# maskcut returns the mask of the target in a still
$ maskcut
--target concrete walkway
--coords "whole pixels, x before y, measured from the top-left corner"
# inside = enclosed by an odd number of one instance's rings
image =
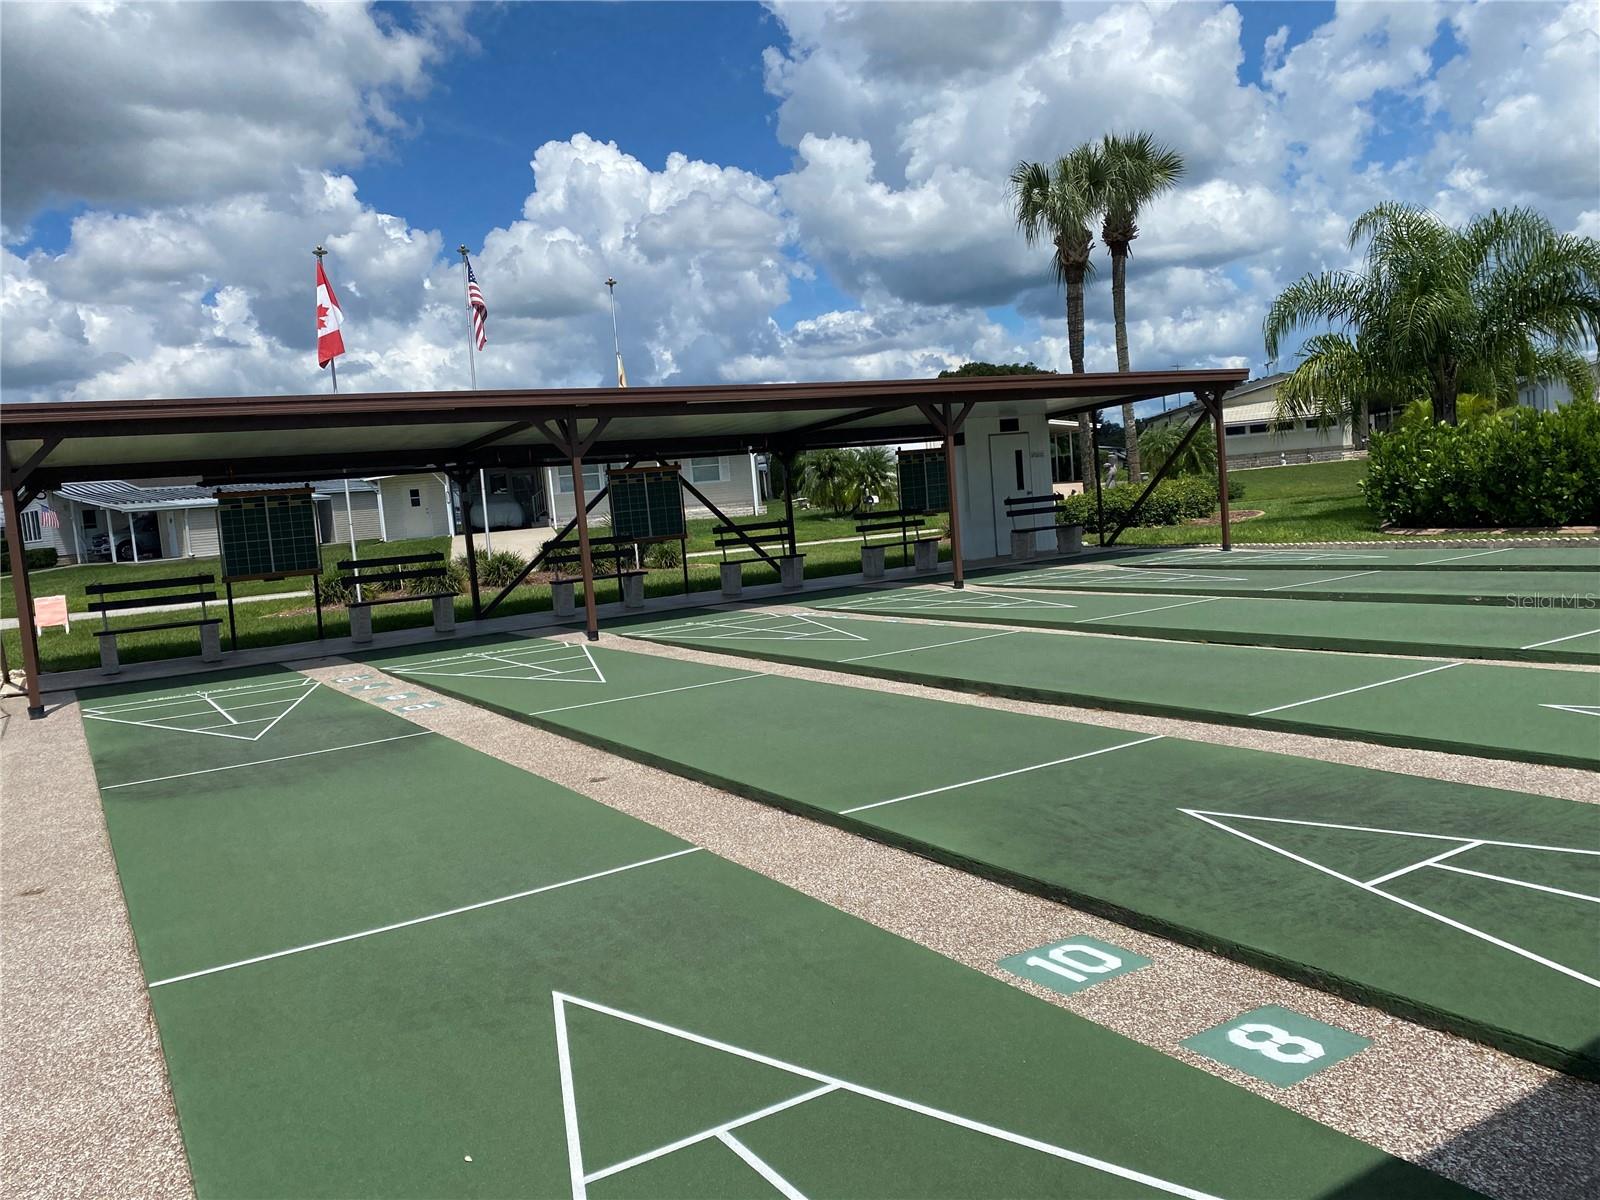
[[[234,599],[236,604],[254,603],[313,596],[310,590],[274,593],[261,595],[239,596]],[[154,605],[136,610],[140,613],[174,612],[199,609],[201,605],[196,602],[161,605]],[[71,621],[98,621],[100,614],[72,611],[68,614]],[[0,618],[0,629],[9,630],[17,627],[17,617]],[[221,608],[225,608],[226,600],[207,602]]]

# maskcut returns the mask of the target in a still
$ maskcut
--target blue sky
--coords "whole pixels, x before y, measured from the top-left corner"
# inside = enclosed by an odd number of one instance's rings
[[[5,306],[0,334],[4,398],[298,391],[312,386],[305,312],[310,246],[325,240],[348,322],[341,380],[372,389],[455,385],[466,377],[456,244],[469,244],[491,307],[489,348],[477,366],[485,387],[608,383],[610,331],[602,279],[615,274],[631,383],[925,375],[974,357],[1066,368],[1064,321],[1046,250],[1027,250],[1014,230],[1003,180],[1019,157],[1045,158],[1112,129],[1149,128],[1185,153],[1189,176],[1144,215],[1129,278],[1133,366],[1261,365],[1260,319],[1273,294],[1302,272],[1350,264],[1343,232],[1376,201],[1410,199],[1459,221],[1496,204],[1534,204],[1563,228],[1600,233],[1600,17],[1592,3],[1222,4],[671,4],[239,5],[198,1],[177,6],[0,5]],[[1088,295],[1089,369],[1114,367],[1105,262]],[[79,84],[63,94],[52,64],[77,62]]]

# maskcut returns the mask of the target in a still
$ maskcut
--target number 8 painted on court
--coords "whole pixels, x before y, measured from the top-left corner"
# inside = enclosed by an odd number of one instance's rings
[[[1323,1057],[1325,1053],[1323,1045],[1316,1040],[1291,1034],[1278,1026],[1264,1023],[1250,1023],[1237,1026],[1228,1031],[1227,1038],[1234,1045],[1256,1051],[1277,1062],[1289,1064],[1305,1064]],[[1296,1051],[1286,1051],[1289,1046],[1301,1047]],[[1263,1035],[1265,1040],[1258,1040],[1254,1035]]]

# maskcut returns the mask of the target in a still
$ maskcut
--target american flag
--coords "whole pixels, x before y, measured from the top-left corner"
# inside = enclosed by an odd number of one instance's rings
[[[473,329],[476,341],[476,348],[480,351],[484,349],[487,341],[486,332],[487,307],[469,260],[467,266],[467,294],[469,307],[472,312]]]
[[[40,508],[39,515],[40,523],[43,528],[56,529],[60,527],[59,517],[50,506],[46,505]]]

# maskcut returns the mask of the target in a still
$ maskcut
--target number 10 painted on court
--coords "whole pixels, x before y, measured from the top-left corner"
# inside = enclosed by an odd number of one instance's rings
[[[1062,993],[1071,994],[1101,981],[1147,966],[1151,960],[1109,943],[1088,937],[1076,937],[1001,960],[999,965],[1006,970]]]

